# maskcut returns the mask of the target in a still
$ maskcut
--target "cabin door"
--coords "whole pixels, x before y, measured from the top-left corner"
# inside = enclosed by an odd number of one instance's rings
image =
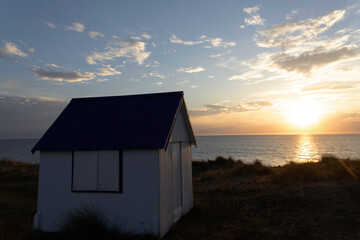
[[[172,178],[173,206],[173,212],[174,222],[178,221],[180,218],[182,214],[182,172],[181,165],[182,167],[181,160],[181,144],[179,143],[172,143],[172,174]]]

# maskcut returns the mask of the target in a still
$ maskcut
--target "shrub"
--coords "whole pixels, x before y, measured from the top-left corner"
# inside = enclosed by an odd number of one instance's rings
[[[235,162],[233,158],[231,156],[228,158],[227,159],[221,156],[217,156],[214,162],[216,164],[229,165],[233,165]]]
[[[234,168],[232,170],[232,176],[243,176],[262,175],[260,176],[271,174],[271,171],[269,167],[263,165],[260,160],[256,159],[256,161],[252,164],[245,164],[241,162],[235,164]]]

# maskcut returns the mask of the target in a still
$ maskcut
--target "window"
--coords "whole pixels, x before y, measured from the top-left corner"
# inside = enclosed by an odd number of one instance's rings
[[[72,187],[72,191],[79,192],[122,192],[122,151],[73,151],[73,164]]]

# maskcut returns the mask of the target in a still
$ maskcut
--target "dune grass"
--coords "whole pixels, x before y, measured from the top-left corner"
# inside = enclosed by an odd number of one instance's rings
[[[169,240],[180,239],[335,239],[358,239],[360,235],[360,182],[358,178],[360,174],[360,160],[352,159],[342,159],[329,155],[324,155],[319,162],[299,163],[291,162],[285,166],[277,167],[266,166],[259,161],[250,164],[230,158],[217,157],[216,159],[205,162],[193,162],[194,209],[180,220],[164,238]],[[92,209],[82,209],[76,210],[69,214],[64,223],[62,230],[57,233],[45,233],[38,231],[31,231],[33,218],[36,208],[38,165],[20,163],[5,159],[0,161],[0,239],[29,239],[157,239],[150,235],[136,236],[106,225],[104,216],[99,212]]]
[[[202,162],[194,162],[193,165],[196,170],[194,172],[197,177],[201,180],[218,179],[222,178],[237,177],[248,178],[258,176],[268,176],[267,181],[271,182],[286,183],[310,182],[331,181],[350,179],[357,179],[360,174],[360,160],[352,159],[343,159],[330,155],[323,155],[319,162],[312,162],[298,163],[292,162],[280,167],[276,167],[264,166],[258,159],[252,163],[245,163],[240,160],[235,160],[231,158],[226,159],[222,157],[217,157],[214,161]]]
[[[7,159],[1,159],[0,162],[0,239],[21,239],[24,233],[32,228],[32,221],[36,210],[37,194],[38,165],[18,162]]]
[[[215,164],[216,160],[209,163],[201,162],[193,164],[194,194],[194,209],[178,222],[164,239],[295,239],[359,239],[360,233],[360,183],[356,177],[360,175],[360,160],[342,159],[332,156],[326,155],[317,163],[290,163],[281,167],[271,167],[265,166],[259,161],[249,164],[231,159],[221,160],[224,164]]]
[[[125,231],[119,228],[119,226],[112,226],[108,224],[107,217],[100,208],[93,206],[86,206],[79,209],[73,211],[66,215],[62,223],[61,230],[57,232],[52,233],[42,232],[38,230],[34,230],[30,231],[25,235],[24,240],[39,240],[64,239],[95,240],[99,239],[108,240],[153,240],[157,238],[151,234],[134,234],[130,232]]]

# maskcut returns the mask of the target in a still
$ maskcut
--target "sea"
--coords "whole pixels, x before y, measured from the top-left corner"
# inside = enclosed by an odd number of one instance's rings
[[[270,166],[275,166],[284,165],[290,162],[299,162],[318,161],[322,155],[326,155],[330,154],[338,157],[345,158],[360,159],[360,134],[354,134],[338,135],[254,135],[196,136],[197,146],[192,146],[192,153],[193,161],[202,161],[213,160],[218,156],[228,157],[248,163],[258,160],[264,164]],[[21,162],[35,163],[39,163],[39,153],[32,154],[31,149],[36,144],[39,139],[35,138],[28,138],[26,139],[0,139],[0,159],[6,158]]]

